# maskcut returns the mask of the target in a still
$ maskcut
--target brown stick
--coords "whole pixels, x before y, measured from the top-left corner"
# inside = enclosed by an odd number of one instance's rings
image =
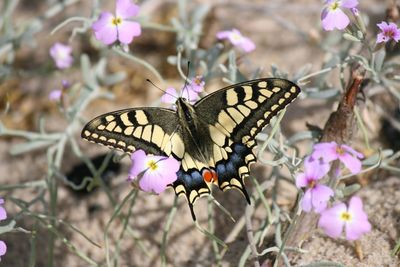
[[[358,66],[353,68],[347,89],[336,111],[331,114],[323,130],[320,142],[329,142],[334,141],[340,144],[344,143],[348,144],[352,138],[356,128],[355,117],[353,110],[356,103],[356,99],[362,82],[364,78],[365,71]],[[298,247],[312,235],[316,228],[319,216],[320,215],[312,212],[308,213],[302,212],[297,219],[292,223],[295,223],[286,229],[283,240],[287,240],[285,246],[294,247]],[[339,167],[338,162],[334,162],[331,169],[335,169]],[[289,259],[295,255],[292,253],[286,253]],[[284,266],[281,260],[280,261],[280,266]]]

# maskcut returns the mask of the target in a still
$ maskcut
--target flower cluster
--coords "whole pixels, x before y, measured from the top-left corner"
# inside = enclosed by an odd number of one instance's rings
[[[362,209],[362,203],[360,199],[353,197],[350,201],[348,210],[345,204],[341,203],[327,209],[330,198],[334,196],[334,191],[326,185],[320,183],[320,181],[330,170],[330,162],[337,160],[343,163],[352,174],[358,174],[361,170],[361,159],[364,156],[349,146],[344,144],[340,145],[334,142],[316,144],[311,155],[304,160],[304,173],[299,173],[296,177],[296,186],[299,188],[307,188],[301,203],[302,209],[306,212],[314,211],[321,214],[319,225],[329,236],[338,237],[342,231],[343,225],[346,225],[346,239],[353,240],[358,238],[364,233],[370,231],[370,225],[368,221],[367,216]],[[357,224],[361,225],[359,229],[355,229]]]
[[[198,75],[189,82],[182,90],[181,94],[179,95],[178,91],[174,88],[171,87],[167,88],[165,94],[161,97],[161,101],[165,103],[171,104],[175,103],[177,98],[179,97],[183,97],[187,99],[192,104],[196,102],[199,98],[199,93],[201,93],[204,89],[205,81],[204,81],[202,76]]]
[[[122,44],[126,45],[132,42],[134,38],[141,34],[141,28],[140,23],[129,20],[132,17],[137,15],[139,11],[139,7],[131,2],[131,0],[117,0],[116,3],[115,15],[109,12],[102,12],[99,17],[97,21],[92,24],[92,29],[94,32],[96,39],[97,39],[106,45],[110,45],[118,40]]]
[[[172,184],[177,178],[177,172],[180,167],[180,163],[176,159],[172,157],[158,156],[147,155],[143,150],[136,150],[131,156],[132,166],[129,172],[128,180],[138,185],[140,189],[146,192],[153,192],[158,194],[164,191],[168,185]]]
[[[4,199],[2,198],[0,198],[0,221],[5,220],[7,217],[7,213],[3,206],[4,204]],[[4,255],[5,255],[6,251],[7,251],[7,247],[4,241],[0,240],[0,257]]]

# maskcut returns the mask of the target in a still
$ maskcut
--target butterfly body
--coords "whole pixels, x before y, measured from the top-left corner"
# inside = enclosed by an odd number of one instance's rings
[[[178,178],[172,185],[177,195],[184,195],[187,199],[194,220],[193,204],[199,197],[209,195],[211,184],[215,184],[222,190],[233,188],[240,190],[250,203],[250,199],[244,185],[244,178],[249,175],[249,166],[257,160],[252,150],[256,145],[255,137],[269,122],[271,118],[295,99],[300,92],[300,88],[290,81],[274,78],[265,78],[245,82],[226,87],[204,97],[193,105],[183,98],[178,98],[176,102],[176,110],[149,107],[128,109],[112,112],[99,116],[88,123],[82,131],[82,138],[130,153],[140,148],[147,153],[158,155],[172,156],[181,162],[181,166],[177,174]]]

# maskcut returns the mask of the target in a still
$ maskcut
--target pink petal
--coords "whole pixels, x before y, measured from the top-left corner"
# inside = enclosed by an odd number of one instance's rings
[[[141,33],[141,27],[139,23],[131,21],[124,20],[117,26],[118,30],[118,38],[120,42],[124,44],[128,44],[132,42],[133,38],[140,35]]]
[[[166,93],[161,97],[161,101],[164,103],[174,104],[179,96],[175,88],[170,87],[166,89]]]
[[[297,174],[295,179],[296,183],[296,187],[298,188],[307,187],[308,185],[308,180],[306,175],[304,174],[306,173],[301,173]]]
[[[380,22],[382,23],[377,24],[377,25],[381,31],[385,31],[389,26],[385,21]]]
[[[321,215],[318,223],[318,227],[322,229],[327,235],[333,238],[336,238],[340,236],[342,232],[344,221],[340,219],[340,217],[341,213],[346,212],[346,205],[343,203],[339,203],[332,207],[321,212]]]
[[[131,0],[117,0],[116,3],[116,16],[121,18],[124,19],[132,17],[137,15],[139,11],[139,6],[131,2]]]
[[[0,256],[1,256],[5,255],[7,250],[7,246],[6,246],[5,242],[0,240]]]
[[[360,160],[347,153],[346,153],[342,155],[339,155],[339,160],[349,169],[352,174],[356,174],[360,172],[361,170],[361,165],[362,165]]]
[[[7,213],[5,209],[3,209],[5,208],[0,206],[0,221],[3,220],[5,220],[7,217]]]
[[[256,47],[253,41],[252,41],[248,38],[247,37],[243,37],[241,42],[238,46],[245,52],[249,52],[253,51]]]
[[[196,102],[199,98],[199,94],[190,88],[188,87],[185,89],[183,89],[182,96],[182,97],[186,97],[190,103],[192,103]]]
[[[329,163],[327,163],[318,159],[314,159],[311,157],[307,157],[304,164],[305,168],[305,172],[307,176],[308,179],[317,180],[321,179],[323,177],[329,172],[330,168],[330,167]]]
[[[343,144],[340,146],[346,151],[350,153],[356,157],[361,159],[364,158],[364,155],[361,153],[357,151],[351,147],[347,145]]]
[[[330,142],[328,143],[321,143],[315,144],[313,148],[314,150],[311,156],[312,157],[316,159],[322,158],[324,162],[328,163],[334,160],[338,159],[338,154],[336,150],[338,146],[336,142]]]
[[[153,192],[157,194],[161,193],[162,192],[166,189],[167,185],[167,184],[163,182],[162,176],[159,175],[159,173],[153,173],[150,171],[146,171],[143,175],[139,182],[139,185],[142,190],[149,193]]]
[[[311,189],[307,189],[305,193],[302,200],[301,204],[302,208],[302,210],[306,212],[310,212],[312,209],[312,196]]]
[[[117,40],[117,26],[113,24],[114,15],[108,12],[102,12],[98,20],[92,24],[92,29],[94,32],[96,39],[97,39],[102,42],[106,45],[109,45],[113,43]]]
[[[323,185],[315,185],[315,186],[312,190],[312,204],[316,212],[319,213],[326,209],[329,200],[334,194],[333,190],[327,186]]]
[[[136,150],[131,156],[132,164],[131,168],[129,172],[129,180],[133,180],[140,174],[148,168],[146,165],[147,159],[146,153],[142,150]]]
[[[341,7],[350,8],[348,9],[353,8],[357,7],[358,3],[359,5],[358,0],[342,0],[341,3]]]
[[[348,213],[352,216],[352,220],[346,223],[346,239],[351,240],[355,240],[360,238],[362,234],[366,233],[371,231],[371,225],[368,221],[368,217],[363,208],[362,200],[358,197],[355,196],[350,199],[349,204]]]
[[[322,19],[322,26],[325,30],[330,31],[335,29],[336,28],[340,30],[344,29],[349,25],[350,21],[346,14],[340,9],[338,8],[335,10],[328,10],[325,12],[323,12],[324,17]]]
[[[221,31],[217,33],[216,36],[218,39],[226,39],[230,36],[231,32],[232,31]]]
[[[394,33],[393,39],[396,43],[397,42],[400,40],[400,31],[398,28]]]
[[[379,33],[377,36],[377,40],[376,42],[378,43],[385,42],[385,43],[389,41],[390,39],[383,33]]]

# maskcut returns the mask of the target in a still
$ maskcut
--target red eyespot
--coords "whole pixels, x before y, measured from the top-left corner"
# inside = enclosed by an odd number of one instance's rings
[[[203,178],[205,182],[209,183],[217,180],[217,175],[215,171],[211,169],[204,169],[202,173]]]

